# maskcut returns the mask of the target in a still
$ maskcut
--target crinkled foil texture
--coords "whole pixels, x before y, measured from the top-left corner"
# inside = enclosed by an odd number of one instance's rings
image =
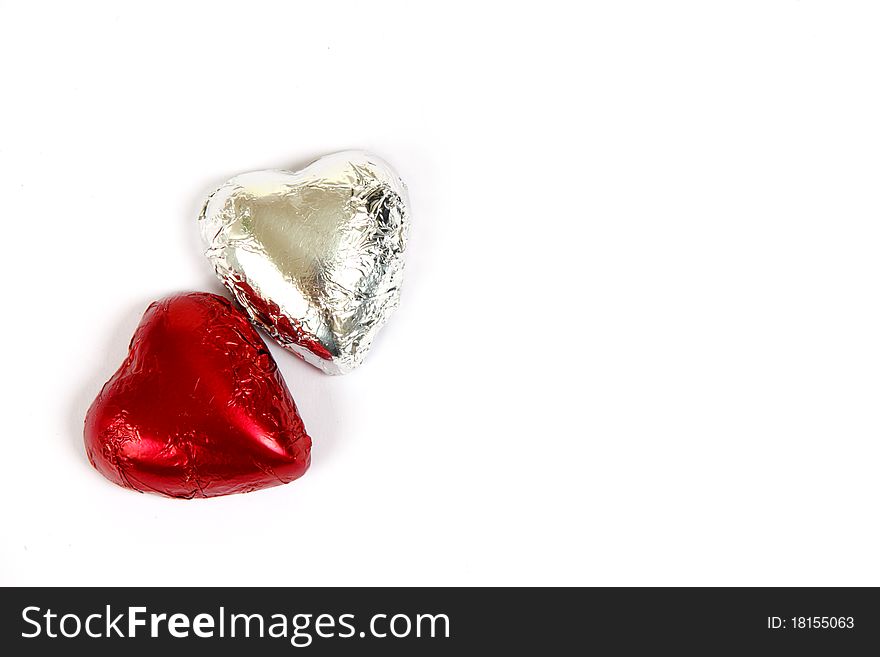
[[[241,174],[229,180],[207,199],[199,221],[207,256],[221,281],[243,307],[251,320],[287,349],[329,374],[343,374],[362,363],[377,332],[398,306],[409,222],[408,198],[405,185],[389,165],[376,156],[360,151],[348,151],[323,157],[300,171],[267,170]]]
[[[301,476],[309,466],[311,442],[293,399],[265,343],[243,313],[225,298],[203,292],[175,295],[150,304],[131,341],[128,356],[91,405],[85,419],[84,436],[86,452],[92,465],[112,482],[127,488],[179,498],[208,497],[246,492],[287,483]]]

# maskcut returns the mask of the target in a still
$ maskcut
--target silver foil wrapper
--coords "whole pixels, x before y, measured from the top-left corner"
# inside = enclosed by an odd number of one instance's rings
[[[409,223],[408,199],[405,184],[388,164],[376,156],[360,151],[347,151],[322,157],[300,171],[266,170],[242,174],[227,181],[207,199],[199,219],[207,256],[221,281],[243,307],[252,321],[287,349],[330,375],[349,372],[363,361],[378,330],[398,306]]]

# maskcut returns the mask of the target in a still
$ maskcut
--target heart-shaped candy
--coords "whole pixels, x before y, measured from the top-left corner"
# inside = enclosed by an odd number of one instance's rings
[[[104,387],[88,411],[85,422],[85,446],[90,461],[106,478],[124,487],[180,498],[209,497],[255,490],[290,482],[302,475],[309,466],[311,442],[293,400],[266,345],[244,315],[222,297],[205,293],[188,293],[151,303],[132,339],[126,360]]]
[[[348,151],[321,158],[300,171],[268,170],[237,175],[208,197],[200,217],[201,234],[207,246],[206,254],[222,282],[242,305],[253,322],[264,329],[283,346],[329,374],[348,373],[362,362],[377,332],[398,305],[409,222],[406,187],[387,163],[372,155],[358,151]]]

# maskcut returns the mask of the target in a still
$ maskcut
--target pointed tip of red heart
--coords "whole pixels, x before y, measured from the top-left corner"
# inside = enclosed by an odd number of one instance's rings
[[[105,385],[86,414],[84,435],[87,455],[94,467],[112,482],[128,488],[179,498],[208,497],[246,492],[287,483],[301,476],[309,466],[311,442],[291,395],[267,347],[250,323],[226,298],[206,293],[189,293],[169,297],[149,305],[133,337],[125,361]]]

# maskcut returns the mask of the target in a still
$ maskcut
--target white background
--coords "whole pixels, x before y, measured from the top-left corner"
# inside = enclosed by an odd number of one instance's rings
[[[875,4],[818,2],[538,3],[286,2],[48,3],[0,2],[0,205],[3,223],[2,422],[0,582],[7,584],[427,585],[880,584],[878,489],[880,417],[880,16]],[[314,442],[312,469],[291,485],[227,498],[184,502],[134,493],[109,484],[89,466],[81,443],[85,409],[124,357],[129,339],[148,302],[180,290],[222,291],[201,251],[195,220],[205,193],[239,171],[301,166],[319,155],[347,148],[368,148],[390,161],[409,184],[414,220],[402,306],[378,339],[364,367],[349,376],[331,378],[273,347]]]

